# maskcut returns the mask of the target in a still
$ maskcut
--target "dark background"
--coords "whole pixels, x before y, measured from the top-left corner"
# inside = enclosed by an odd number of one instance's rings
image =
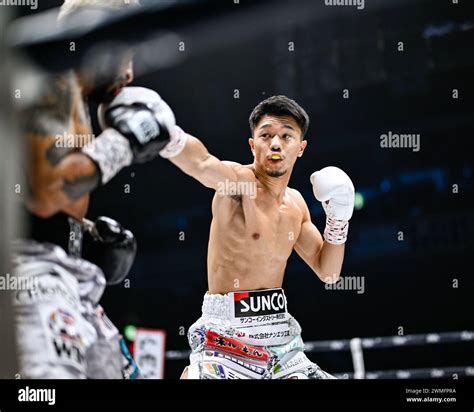
[[[134,84],[155,89],[171,105],[182,128],[200,138],[212,153],[222,159],[250,163],[248,116],[257,103],[271,95],[284,94],[298,101],[311,116],[307,151],[295,168],[290,185],[303,193],[319,231],[324,231],[325,213],[312,195],[309,174],[331,164],[347,171],[365,202],[351,220],[343,276],[364,276],[366,292],[328,290],[296,255],[290,258],[284,284],[291,312],[303,326],[303,337],[306,341],[398,334],[401,326],[405,334],[473,329],[473,272],[469,265],[473,250],[474,215],[472,206],[474,69],[474,14],[468,12],[466,0],[455,6],[450,0],[374,2],[382,7],[366,4],[364,11],[351,7],[330,7],[317,0],[317,8],[299,23],[284,24],[289,16],[281,14],[265,27],[265,32],[221,48],[187,55],[179,65],[139,75]],[[213,191],[204,188],[163,159],[122,171],[118,177],[92,195],[90,217],[108,214],[135,232],[140,247],[130,278],[130,288],[110,287],[101,302],[121,331],[126,324],[167,330],[167,349],[188,349],[184,331],[198,318],[207,281],[206,257]],[[366,351],[366,370],[473,365],[472,343]],[[380,135],[388,132],[421,134],[421,150],[380,148]],[[350,353],[309,355],[324,368],[332,372],[352,371]],[[187,362],[170,360],[166,365],[166,377],[177,378]],[[242,34],[260,21],[242,21]],[[53,1],[41,5],[46,8],[62,3]],[[343,89],[349,89],[350,99],[343,99]],[[288,42],[295,43],[295,52],[288,51]],[[398,42],[404,42],[404,52],[397,51]],[[459,89],[459,99],[453,99],[453,89]],[[234,99],[234,90],[238,89],[241,97]],[[458,288],[453,288],[453,279],[458,279]],[[130,193],[124,193],[126,185],[130,185]],[[458,193],[453,193],[453,185],[458,185]],[[193,51],[192,39],[186,46]],[[399,232],[403,232],[403,241],[398,240]]]

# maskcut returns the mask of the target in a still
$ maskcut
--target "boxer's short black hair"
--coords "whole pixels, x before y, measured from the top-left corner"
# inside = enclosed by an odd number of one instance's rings
[[[303,139],[308,131],[309,123],[309,117],[305,110],[293,100],[283,95],[276,96],[273,96],[259,103],[252,112],[249,119],[250,128],[252,132],[252,134],[263,116],[267,115],[282,116],[289,116],[294,118],[302,132],[301,138]]]

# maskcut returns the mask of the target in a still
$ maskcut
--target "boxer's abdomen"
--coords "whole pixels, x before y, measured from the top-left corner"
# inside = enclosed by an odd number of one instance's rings
[[[213,212],[214,218],[211,226],[208,255],[208,277],[210,293],[224,293],[241,290],[250,290],[281,287],[287,262],[300,231],[302,218],[301,213],[292,203],[290,198],[286,198],[281,208],[268,208],[263,197],[258,197],[254,200],[247,198],[240,202],[227,198],[216,198],[213,205]]]

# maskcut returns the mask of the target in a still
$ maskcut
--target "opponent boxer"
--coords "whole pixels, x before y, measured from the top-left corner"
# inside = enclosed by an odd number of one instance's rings
[[[354,187],[349,177],[337,167],[328,167],[314,173],[311,177],[315,198],[321,201],[327,216],[324,239],[313,223],[306,202],[298,191],[287,186],[296,160],[302,157],[307,145],[305,138],[309,123],[308,115],[296,102],[284,96],[274,96],[260,103],[250,115],[251,137],[248,142],[254,158],[253,164],[246,165],[220,160],[209,153],[201,141],[178,128],[172,133],[175,143],[173,153],[165,153],[172,163],[207,187],[216,190],[212,205],[213,220],[211,224],[208,254],[208,291],[203,298],[202,317],[189,329],[188,336],[192,351],[190,365],[183,374],[183,378],[333,378],[305,357],[300,325],[288,312],[286,299],[282,286],[287,260],[294,249],[323,282],[333,283],[338,280],[343,262],[344,246],[348,232],[348,222],[352,215],[354,202]],[[140,89],[126,88],[127,97],[119,95],[105,112],[105,120],[125,103],[130,104],[142,98]]]
[[[43,80],[35,91],[25,91],[27,105],[19,109],[28,150],[27,167],[27,180],[29,184],[29,195],[24,204],[31,224],[28,238],[14,241],[13,266],[18,276],[35,278],[37,288],[16,292],[15,300],[18,347],[21,378],[109,378],[136,377],[138,372],[126,349],[117,330],[106,317],[98,304],[106,284],[118,284],[127,276],[136,253],[136,242],[132,233],[110,218],[102,217],[93,222],[86,220],[90,192],[100,185],[105,185],[122,169],[132,164],[153,160],[170,141],[169,132],[175,125],[172,111],[158,97],[152,106],[143,101],[121,111],[109,119],[113,128],[107,128],[97,137],[93,136],[88,107],[88,101],[109,102],[133,79],[132,61],[127,53],[118,67],[84,67],[79,70]],[[74,19],[76,11],[88,7],[99,8],[106,11],[137,4],[137,0],[66,0],[61,13],[61,24],[68,24],[68,19]],[[60,141],[63,136],[74,136],[74,145]]]

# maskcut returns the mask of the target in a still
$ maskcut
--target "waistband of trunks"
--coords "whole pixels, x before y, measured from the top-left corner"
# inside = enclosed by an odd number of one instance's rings
[[[287,313],[287,309],[286,298],[283,289],[278,288],[272,289],[263,289],[248,291],[231,292],[224,294],[210,294],[207,292],[204,297],[202,308],[202,315],[205,320],[217,320],[221,322],[230,322],[237,317],[250,316],[256,316],[272,312]]]
[[[27,238],[34,240],[41,243],[49,243],[58,246],[66,251],[69,255],[73,256],[80,257],[82,252],[82,243],[83,231],[81,223],[77,220],[63,213],[58,213],[50,218],[40,218],[29,211],[26,207],[22,207],[23,219],[27,227]]]
[[[63,249],[56,245],[51,243],[42,243],[29,239],[18,239],[11,241],[10,245],[12,269],[15,274],[22,277],[51,275],[60,277],[64,269],[78,281],[79,295],[82,299],[97,304],[101,298],[106,286],[106,281],[102,270],[96,265],[81,258],[69,255]]]

